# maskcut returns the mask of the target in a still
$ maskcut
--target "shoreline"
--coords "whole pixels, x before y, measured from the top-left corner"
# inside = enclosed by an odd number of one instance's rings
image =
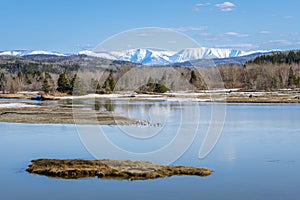
[[[93,105],[86,105],[80,101],[87,100],[121,101],[140,102],[188,102],[211,103],[296,103],[300,103],[300,91],[296,90],[288,90],[269,92],[263,92],[259,91],[253,92],[247,92],[227,90],[214,90],[196,93],[188,92],[184,92],[157,94],[116,93],[110,94],[104,94],[100,95],[96,94],[91,94],[83,96],[73,96],[61,95],[52,96],[48,95],[46,100],[33,103],[27,100],[32,98],[29,94],[3,95],[0,94],[0,116],[0,122],[17,123],[46,124],[76,124],[99,125],[122,125],[151,126],[157,126],[157,124],[152,124],[148,121],[143,119],[136,119],[125,116],[120,113],[116,113],[112,111],[98,110],[94,110]],[[66,105],[64,101],[72,101],[73,100],[79,100],[79,103],[75,105],[69,102]],[[18,98],[17,100],[8,100]],[[31,98],[23,98],[25,96]]]
[[[0,122],[15,123],[41,124],[68,124],[91,125],[133,125],[142,126],[151,125],[147,120],[131,118],[124,116],[120,115],[119,113],[109,112],[94,111],[92,113],[83,109],[75,109],[75,112],[72,108],[52,107],[40,107],[31,107],[9,108],[0,108]]]
[[[300,103],[300,89],[291,90],[263,91],[244,91],[236,89],[224,89],[222,90],[208,90],[196,92],[187,92],[189,91],[176,92],[158,93],[140,94],[133,92],[121,92],[109,94],[89,94],[82,96],[74,96],[65,94],[57,93],[50,95],[39,95],[38,92],[25,92],[14,94],[0,94],[0,99],[24,99],[45,101],[58,100],[56,101],[63,100],[111,100],[144,101],[180,101],[203,102],[213,102],[236,103]]]

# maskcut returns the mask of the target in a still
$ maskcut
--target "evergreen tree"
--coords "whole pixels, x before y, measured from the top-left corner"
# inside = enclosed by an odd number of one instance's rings
[[[154,79],[150,76],[147,83],[147,87],[148,85],[150,88],[154,88],[155,87],[155,83]]]
[[[25,75],[25,81],[27,85],[33,84],[32,83],[32,82],[30,78],[30,75],[32,74],[28,73]]]
[[[193,71],[192,69],[190,78],[189,82],[192,84],[193,84],[197,81],[197,77],[194,70]]]
[[[71,93],[71,89],[72,90],[70,82],[65,72],[61,74],[60,74],[57,84],[58,86],[57,91],[64,93]]]
[[[10,82],[10,87],[9,91],[12,95],[13,94],[17,93],[19,89],[18,86],[19,84],[17,83],[19,83],[16,77],[13,77],[11,81]]]
[[[49,93],[51,89],[51,88],[47,79],[45,78],[42,85],[42,89],[45,93]]]
[[[86,94],[86,91],[80,79],[77,75],[78,74],[75,74],[71,82],[72,92],[73,95],[82,95]]]
[[[290,67],[289,71],[288,86],[290,87],[294,87],[298,85],[297,81],[297,77],[295,76],[294,71],[292,67]]]
[[[76,73],[71,80],[70,85],[70,89],[73,90],[74,86],[76,81],[78,81],[78,78],[77,73]]]
[[[257,57],[253,60],[248,61],[247,64],[252,64],[250,63],[259,64],[269,63],[276,64],[285,64],[283,63],[290,64],[295,63],[299,64],[300,60],[300,51],[289,51],[288,53],[286,52],[279,52],[268,55],[262,55]]]
[[[48,92],[53,91],[55,90],[54,87],[55,85],[51,75],[47,72],[44,72],[40,75],[43,77],[44,77],[42,85],[42,90],[46,93],[50,93]]]
[[[5,93],[6,82],[6,78],[4,74],[5,73],[1,73],[0,78],[0,91],[1,89],[2,93]]]
[[[109,84],[111,91],[114,91],[116,83],[115,84],[115,79],[113,78],[113,74],[111,71],[110,74],[108,78],[109,78]]]
[[[168,91],[168,89],[165,85],[158,83],[156,83],[155,86],[154,90],[153,91],[153,92],[158,93],[164,93]]]
[[[22,82],[24,75],[22,72],[23,71],[19,71],[17,76],[20,82],[21,80]]]
[[[103,88],[104,88],[106,93],[111,93],[111,87],[110,89],[109,79],[107,78],[104,83]]]
[[[147,84],[150,84],[155,82],[151,76],[150,76],[148,80]]]
[[[104,88],[107,93],[112,93],[110,92],[114,91],[115,87],[115,81],[113,77],[112,72],[110,72],[109,76],[107,78],[104,83]]]
[[[92,91],[95,91],[99,82],[97,81],[99,80],[97,80],[93,78],[92,78],[90,83],[90,87]]]
[[[100,83],[98,83],[96,87],[96,93],[99,94],[102,92]]]
[[[90,87],[92,92],[94,92],[98,94],[100,94],[102,92],[102,88],[101,85],[98,80],[97,80],[93,78],[92,77]]]

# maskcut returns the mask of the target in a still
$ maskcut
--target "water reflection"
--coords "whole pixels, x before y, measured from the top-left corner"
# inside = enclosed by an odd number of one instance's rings
[[[181,107],[194,109],[200,107],[200,118],[199,131],[193,144],[175,164],[180,165],[186,165],[211,168],[215,171],[213,175],[205,178],[193,177],[176,177],[144,182],[113,181],[93,179],[83,180],[59,180],[38,176],[31,175],[24,172],[30,160],[39,158],[78,159],[93,159],[81,143],[74,126],[70,125],[41,125],[0,123],[0,153],[1,163],[0,177],[1,199],[29,199],[36,200],[41,198],[62,200],[69,199],[78,200],[87,198],[92,199],[144,199],[157,199],[161,200],[170,199],[241,199],[245,200],[256,199],[300,199],[300,175],[299,171],[300,165],[299,153],[300,149],[300,104],[227,104],[227,118],[221,139],[209,156],[202,161],[197,158],[199,147],[203,139],[203,135],[211,117],[209,103],[192,104],[188,103],[158,102],[153,103],[139,102],[112,101],[115,105],[114,112],[139,113],[144,117],[150,112],[158,114],[164,112],[170,114],[168,130],[162,137],[161,141],[156,140],[152,143],[130,143],[126,136],[120,134],[118,126],[100,126],[109,133],[110,139],[127,149],[141,152],[153,149],[174,136],[176,133],[174,124],[178,123],[178,111]],[[104,106],[105,101],[98,101],[98,108],[106,110]],[[85,103],[95,110],[93,102]],[[185,136],[181,142],[185,142]]]
[[[90,103],[92,109],[96,111],[102,111],[113,112],[115,111],[116,103],[111,100],[107,100],[101,101],[97,100],[94,102],[87,102]]]

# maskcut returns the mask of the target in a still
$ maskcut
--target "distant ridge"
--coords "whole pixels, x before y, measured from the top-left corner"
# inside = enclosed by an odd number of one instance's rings
[[[167,51],[147,49],[133,49],[121,51],[104,52],[82,51],[78,54],[83,54],[89,56],[97,57],[115,60],[129,61],[146,65],[169,65],[181,63],[184,63],[188,61],[204,59],[232,59],[244,57],[245,59],[248,57],[254,58],[250,55],[254,55],[256,56],[264,54],[273,52],[273,50],[271,51],[257,50],[259,51],[249,51],[249,52],[238,50],[233,49],[211,48],[202,47],[200,48],[189,48],[181,50],[177,52],[173,51]]]
[[[132,49],[120,51],[102,52],[96,52],[88,50],[84,51],[81,51],[76,54],[66,54],[55,52],[46,51],[40,50],[18,50],[0,51],[0,56],[8,56],[31,57],[64,57],[77,55],[95,57],[109,60],[120,61],[124,61],[146,65],[186,65],[184,66],[192,65],[188,62],[195,62],[205,59],[205,60],[210,59],[216,64],[235,63],[239,64],[243,64],[249,60],[261,55],[271,53],[280,50],[275,50],[267,51],[263,50],[253,51],[243,51],[234,49],[222,48],[212,48],[201,47],[197,48],[188,48],[178,51],[179,52],[173,51],[160,50],[137,48],[139,49]]]
[[[63,56],[67,56],[67,54],[58,53],[56,52],[52,52],[40,50],[13,50],[9,51],[4,51],[0,52],[0,56],[20,56],[24,57],[22,56],[39,55],[46,55]]]

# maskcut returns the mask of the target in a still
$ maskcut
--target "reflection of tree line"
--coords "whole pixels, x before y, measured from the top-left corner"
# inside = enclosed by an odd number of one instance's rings
[[[110,100],[102,102],[100,101],[95,101],[94,106],[94,110],[98,111],[102,110],[110,112],[114,112],[116,107],[116,106],[115,102],[114,102]]]
[[[115,112],[120,113],[129,117],[136,118],[141,118],[148,120],[152,117],[150,111],[153,112],[157,112],[155,113],[151,113],[162,116],[167,116],[172,113],[176,113],[183,110],[181,110],[182,108],[177,106],[179,105],[178,104],[151,102],[152,103],[146,102],[141,102],[129,103],[110,100],[107,100],[103,101],[95,101],[93,107],[94,110],[98,111],[111,112]],[[157,109],[154,111],[150,109],[152,109]]]

